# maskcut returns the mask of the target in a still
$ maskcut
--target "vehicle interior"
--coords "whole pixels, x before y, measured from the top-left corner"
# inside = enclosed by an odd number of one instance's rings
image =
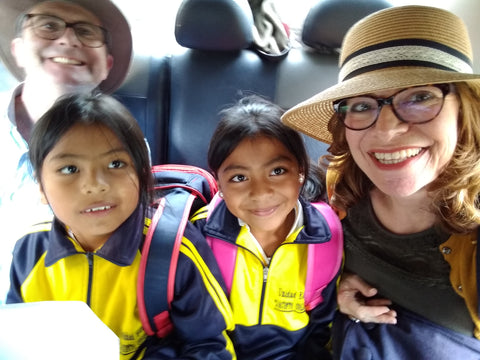
[[[337,83],[339,51],[343,37],[351,25],[368,14],[387,7],[411,4],[437,6],[448,9],[463,18],[468,27],[474,48],[474,71],[480,74],[480,32],[478,28],[478,15],[480,11],[480,2],[472,0],[417,1],[393,0],[269,0],[277,5],[277,14],[288,35],[288,45],[278,53],[267,53],[255,45],[255,14],[250,5],[255,0],[114,0],[129,20],[133,32],[134,52],[129,72],[123,84],[113,95],[129,109],[140,125],[149,144],[152,164],[189,164],[208,170],[207,159],[208,144],[219,119],[219,111],[235,103],[242,95],[256,94],[273,101],[286,110],[321,91]],[[316,161],[329,150],[327,145],[304,135],[306,147],[312,160]],[[0,63],[0,91],[9,91],[17,82]]]
[[[153,164],[171,163],[195,165],[208,170],[206,155],[210,138],[219,119],[219,111],[231,105],[243,95],[257,94],[275,102],[285,109],[289,108],[332,85],[337,82],[339,49],[344,35],[350,26],[362,17],[383,8],[414,3],[447,8],[463,18],[470,30],[473,44],[480,43],[480,35],[472,29],[476,21],[473,15],[480,7],[480,3],[467,0],[459,0],[436,4],[432,1],[380,0],[303,0],[294,4],[284,0],[272,0],[278,19],[287,28],[289,45],[278,54],[267,53],[255,46],[254,36],[256,12],[251,6],[255,1],[241,0],[177,0],[165,2],[142,0],[143,7],[126,0],[115,0],[129,20],[133,32],[134,52],[130,70],[124,83],[114,94],[132,113],[139,123],[149,143]],[[314,162],[328,150],[326,145],[304,135],[309,154]],[[0,70],[1,90],[10,89],[16,81],[1,65]],[[155,11],[150,15],[138,11],[150,6]],[[473,53],[480,51],[480,44]]]
[[[291,46],[280,54],[267,54],[254,47],[252,30],[254,18],[247,0],[183,0],[178,8],[175,20],[175,39],[179,46],[174,52],[162,56],[142,55],[134,57],[131,70],[124,84],[115,94],[131,111],[139,122],[148,140],[154,164],[167,163],[191,164],[207,169],[206,156],[208,143],[218,120],[218,111],[236,102],[242,94],[257,94],[275,102],[286,109],[336,83],[337,79],[337,52],[344,34],[350,25],[363,16],[390,5],[387,0],[351,1],[318,1],[308,12],[301,30],[301,42],[295,46]],[[308,151],[313,160],[326,153],[326,145],[305,136]],[[352,10],[340,17],[336,16],[345,5]]]

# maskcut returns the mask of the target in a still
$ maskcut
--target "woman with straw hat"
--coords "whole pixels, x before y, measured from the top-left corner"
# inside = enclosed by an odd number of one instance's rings
[[[343,216],[345,247],[345,271],[338,289],[339,313],[334,324],[334,357],[344,359],[425,359],[478,358],[480,353],[480,325],[478,303],[477,231],[480,220],[480,76],[472,73],[472,50],[465,24],[455,15],[442,9],[422,6],[401,6],[379,11],[357,22],[345,36],[340,57],[339,83],[290,109],[281,119],[288,125],[330,145],[328,181],[332,204]]]

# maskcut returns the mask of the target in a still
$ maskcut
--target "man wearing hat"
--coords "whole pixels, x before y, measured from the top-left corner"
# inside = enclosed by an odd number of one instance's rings
[[[477,250],[480,216],[480,75],[473,74],[471,46],[465,23],[451,12],[438,8],[413,5],[387,8],[370,15],[353,25],[344,38],[340,58],[339,83],[290,109],[281,119],[287,124],[329,145],[327,180],[331,203],[343,216],[345,267],[338,290],[339,312],[333,324],[333,346],[335,359],[399,359],[478,359],[480,355],[480,322],[479,313],[480,255]]]
[[[21,83],[10,93],[0,97],[0,108],[4,108],[0,123],[0,133],[2,173],[0,180],[0,226],[2,234],[0,241],[0,305],[4,300],[9,286],[8,275],[13,243],[30,225],[51,217],[51,212],[47,205],[41,205],[38,186],[34,181],[28,159],[28,139],[33,125],[60,96],[75,92],[88,92],[96,89],[109,93],[117,89],[123,81],[129,68],[132,52],[132,37],[127,21],[118,8],[110,0],[66,0],[62,1],[22,0],[1,0],[0,25],[0,55],[4,64]]]

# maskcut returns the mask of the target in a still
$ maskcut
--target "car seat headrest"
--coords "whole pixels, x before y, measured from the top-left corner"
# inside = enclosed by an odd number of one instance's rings
[[[341,47],[343,38],[350,27],[360,19],[376,11],[392,6],[391,2],[384,0],[321,0],[310,9],[304,22],[302,30],[302,42],[309,47],[321,52],[331,52],[335,51]]]
[[[180,6],[176,16],[175,35],[178,44],[184,47],[200,50],[221,51],[231,51],[244,49],[250,47],[253,41],[253,16],[247,0],[184,0]]]

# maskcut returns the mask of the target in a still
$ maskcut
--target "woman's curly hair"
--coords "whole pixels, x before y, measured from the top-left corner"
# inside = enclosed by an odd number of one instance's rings
[[[480,191],[480,82],[455,82],[455,88],[460,104],[460,109],[458,119],[458,136],[456,148],[452,157],[436,180],[428,185],[427,189],[432,200],[431,211],[437,215],[438,221],[447,231],[454,233],[467,233],[477,227],[480,222],[479,195]],[[324,156],[324,163],[329,163],[329,171],[333,171],[338,175],[331,200],[332,205],[342,210],[346,210],[368,194],[374,185],[353,160],[345,136],[345,128],[334,114],[328,125],[329,130],[332,134],[334,140],[329,149],[330,155]]]

